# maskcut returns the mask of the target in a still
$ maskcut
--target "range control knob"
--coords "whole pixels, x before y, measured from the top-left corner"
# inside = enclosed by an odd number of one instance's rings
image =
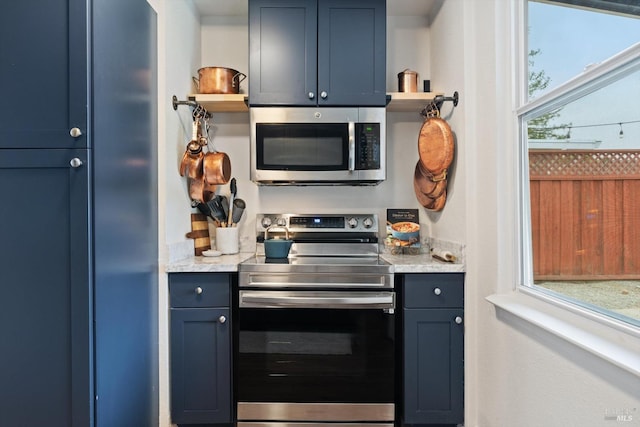
[[[286,218],[281,217],[277,219],[276,223],[278,226],[282,226],[282,227],[286,226]]]
[[[358,223],[358,221],[356,218],[352,217],[350,217],[347,221],[347,223],[350,228],[354,228],[357,227]]]
[[[272,224],[272,221],[270,217],[263,217],[261,221],[261,223],[262,227],[266,229],[267,228]]]
[[[374,223],[373,219],[370,217],[366,217],[363,221],[363,226],[368,229],[372,227]]]

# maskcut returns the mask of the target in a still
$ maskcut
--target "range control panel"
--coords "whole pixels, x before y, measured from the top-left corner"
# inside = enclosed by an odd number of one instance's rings
[[[264,230],[272,226],[286,227],[291,232],[299,231],[310,232],[343,232],[347,233],[352,232],[378,232],[378,222],[377,215],[373,214],[341,214],[337,215],[331,214],[257,214],[256,229],[258,233],[264,232]]]

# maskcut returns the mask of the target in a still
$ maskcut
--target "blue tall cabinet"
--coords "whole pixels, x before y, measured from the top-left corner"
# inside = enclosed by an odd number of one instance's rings
[[[99,427],[157,426],[157,220],[155,200],[157,191],[156,128],[156,16],[145,0],[33,0],[26,2],[4,2],[0,9],[0,201],[0,331],[3,347],[0,353],[0,426]]]

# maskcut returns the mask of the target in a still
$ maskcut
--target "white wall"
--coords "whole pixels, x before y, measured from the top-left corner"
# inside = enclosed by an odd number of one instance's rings
[[[187,127],[190,116],[188,107],[179,107],[178,111],[174,111],[171,102],[172,95],[176,95],[180,100],[186,99],[186,94],[191,92],[191,81],[192,71],[200,64],[200,28],[198,12],[190,1],[176,0],[154,0],[154,6],[158,14],[158,93],[159,116],[158,149],[159,166],[158,170],[159,190],[158,198],[159,220],[160,275],[158,296],[159,302],[159,427],[170,426],[169,372],[168,284],[164,266],[169,260],[169,245],[185,240],[184,234],[190,230],[190,206],[186,184],[183,179],[178,179],[178,167],[190,135],[184,132],[181,118]]]

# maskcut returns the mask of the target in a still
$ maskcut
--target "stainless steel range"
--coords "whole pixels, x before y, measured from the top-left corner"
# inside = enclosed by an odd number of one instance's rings
[[[379,258],[378,219],[376,215],[332,215],[260,214],[256,220],[257,248],[256,256],[239,265],[238,301],[237,372],[236,378],[237,416],[239,426],[274,424],[342,423],[392,426],[395,419],[395,299],[393,267]],[[294,242],[288,259],[269,259],[264,256],[263,236],[266,229],[272,234],[285,233],[284,226]]]

